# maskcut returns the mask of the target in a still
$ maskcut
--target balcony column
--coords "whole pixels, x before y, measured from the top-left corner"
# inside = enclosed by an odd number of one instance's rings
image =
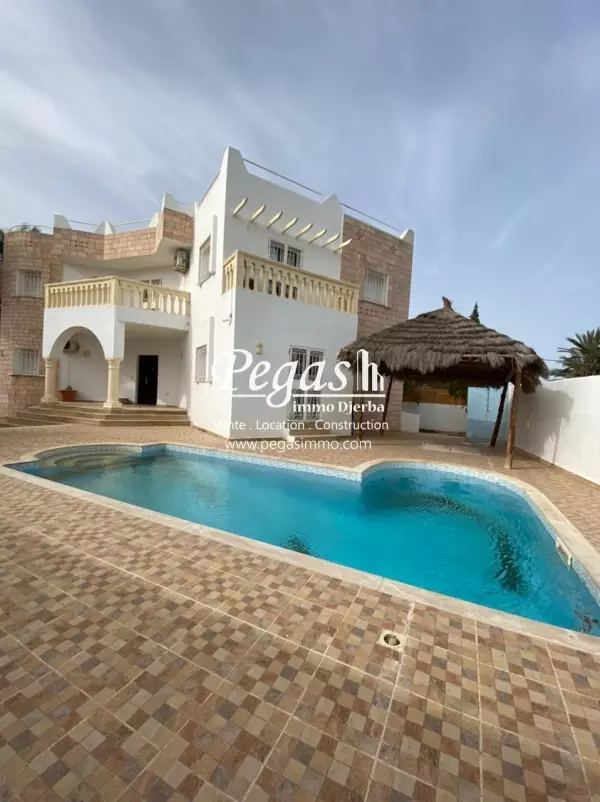
[[[119,400],[119,384],[120,364],[122,360],[119,358],[112,358],[107,359],[108,365],[107,399],[103,405],[106,408],[117,408],[122,406]]]
[[[57,391],[58,387],[58,360],[55,358],[44,358],[45,366],[45,382],[44,395],[41,399],[42,403],[54,403],[58,402],[58,395]]]

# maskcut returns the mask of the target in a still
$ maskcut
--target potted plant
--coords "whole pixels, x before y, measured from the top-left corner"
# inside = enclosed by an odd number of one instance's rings
[[[59,397],[61,402],[74,402],[76,399],[77,391],[72,388],[70,385],[65,388],[59,390]]]

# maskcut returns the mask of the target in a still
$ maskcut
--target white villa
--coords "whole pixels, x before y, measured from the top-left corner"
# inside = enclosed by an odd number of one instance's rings
[[[6,235],[3,292],[12,281],[11,307],[0,334],[11,353],[11,383],[0,389],[0,402],[9,412],[37,403],[57,404],[59,390],[68,386],[77,392],[77,401],[99,402],[110,411],[124,404],[164,405],[186,409],[192,425],[228,437],[273,437],[275,427],[311,412],[293,412],[290,405],[270,408],[260,390],[249,385],[250,368],[231,377],[232,356],[238,348],[251,354],[254,366],[264,359],[272,368],[261,379],[266,382],[285,361],[298,361],[300,369],[325,360],[324,381],[333,380],[337,351],[361,333],[367,333],[407,318],[412,260],[412,231],[394,234],[347,215],[335,195],[319,201],[252,173],[238,150],[228,148],[219,172],[200,201],[183,206],[167,193],[161,211],[143,228],[124,230],[103,222],[92,231],[77,229],[65,217],[56,215],[52,234],[14,233]],[[337,420],[348,415],[337,409],[322,416]],[[43,314],[43,333],[33,322],[37,310]],[[236,369],[244,363],[244,354],[236,356]],[[43,359],[43,386],[39,378]],[[399,411],[401,396],[394,401]]]

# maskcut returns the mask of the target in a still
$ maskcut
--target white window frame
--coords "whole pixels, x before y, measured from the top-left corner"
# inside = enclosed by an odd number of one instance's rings
[[[361,300],[385,306],[388,306],[389,284],[389,277],[386,273],[371,268],[367,268],[361,290]],[[373,291],[374,287],[374,282],[382,281],[383,292],[379,293]],[[369,280],[370,276],[372,280],[369,288]]]
[[[201,346],[197,346],[195,350],[195,361],[194,365],[195,381],[196,384],[205,383],[209,382],[208,367],[208,345],[203,345]],[[203,356],[203,367],[201,360]]]
[[[296,372],[293,378],[293,394],[288,407],[287,416],[288,421],[314,421],[319,420],[318,411],[300,410],[295,409],[295,404],[320,404],[320,392],[314,390],[300,391],[298,384],[303,373],[314,364],[325,360],[325,351],[321,349],[299,346],[290,346],[289,353],[290,361],[297,362]],[[315,378],[309,372],[307,376],[309,381]]]
[[[40,376],[40,353],[39,349],[28,349],[16,348],[13,353],[13,375],[28,376]]]
[[[279,240],[270,237],[269,242],[269,259],[278,263],[289,266],[295,269],[301,269],[303,264],[303,250],[297,246],[287,245]],[[282,260],[274,259],[271,254],[271,249],[273,245],[282,249]],[[297,264],[293,265],[290,261],[290,254],[294,254],[294,258],[297,258]]]
[[[42,275],[41,271],[25,269],[19,269],[17,272],[17,296],[24,297],[30,297],[39,298],[43,297],[43,288]],[[34,281],[37,281],[35,288],[27,287],[27,281],[35,277]]]
[[[214,273],[211,270],[211,236],[208,236],[200,246],[198,254],[198,284],[200,285]]]

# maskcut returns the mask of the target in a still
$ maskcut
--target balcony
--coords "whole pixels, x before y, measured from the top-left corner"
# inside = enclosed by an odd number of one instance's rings
[[[352,314],[357,314],[359,287],[353,284],[284,265],[278,262],[266,259],[242,252],[237,251],[224,263],[223,276],[223,293],[237,288],[270,295],[297,302],[331,309]]]
[[[61,310],[82,307],[121,307],[128,309],[144,310],[152,315],[162,315],[188,320],[190,307],[190,293],[113,276],[84,281],[77,281],[47,284],[45,288],[45,310]],[[149,318],[147,323],[156,325],[156,322]]]

